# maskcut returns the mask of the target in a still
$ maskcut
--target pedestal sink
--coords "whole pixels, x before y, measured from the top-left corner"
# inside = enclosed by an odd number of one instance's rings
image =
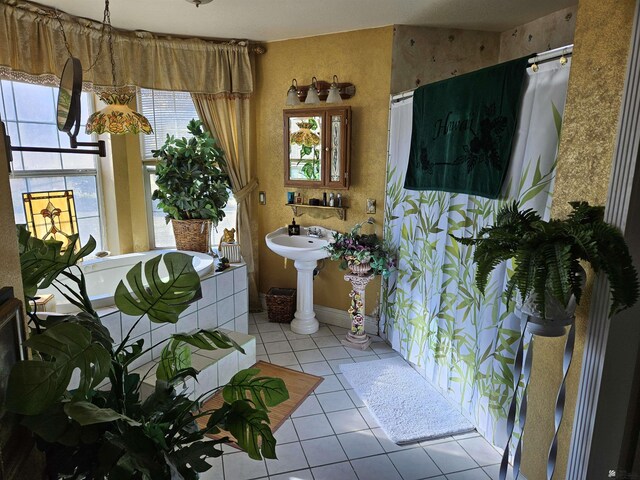
[[[328,253],[324,248],[332,239],[332,231],[319,227],[301,227],[301,235],[289,236],[286,227],[282,227],[266,235],[265,239],[268,247],[277,254],[294,261],[294,265],[297,270],[297,306],[294,318],[291,323],[291,330],[298,334],[310,334],[316,332],[319,326],[313,307],[313,272],[317,265],[317,260],[329,257]],[[317,231],[320,236],[310,236],[309,231]]]

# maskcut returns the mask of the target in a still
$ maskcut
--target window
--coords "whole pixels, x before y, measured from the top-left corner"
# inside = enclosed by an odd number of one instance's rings
[[[189,135],[186,127],[190,120],[199,117],[189,93],[141,89],[139,97],[139,111],[148,118],[154,129],[154,135],[141,135],[141,148],[145,174],[145,188],[149,199],[147,207],[148,212],[150,244],[154,248],[170,248],[175,247],[175,241],[171,224],[166,223],[164,212],[158,208],[157,201],[151,201],[151,194],[156,189],[155,178],[155,160],[151,151],[163,146],[167,134],[177,137],[185,137]],[[213,232],[213,246],[217,245],[225,228],[235,228],[237,205],[234,197],[231,195],[225,211],[225,217]]]
[[[68,189],[74,191],[81,243],[85,244],[90,235],[94,237],[97,243],[96,251],[104,249],[102,231],[100,194],[96,155],[48,153],[13,152],[12,172],[10,180],[14,213],[17,224],[26,222],[22,196],[23,192],[37,192]],[[12,145],[19,146],[61,147],[68,148],[69,142],[67,134],[57,129],[56,116],[57,88],[3,80],[0,83],[0,116],[5,123]],[[93,110],[93,105],[89,94],[83,93],[81,97],[83,118],[87,118]],[[78,141],[93,141],[92,137],[84,134],[84,124],[78,136]]]

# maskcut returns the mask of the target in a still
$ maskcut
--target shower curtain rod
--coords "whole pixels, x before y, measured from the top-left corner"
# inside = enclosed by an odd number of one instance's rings
[[[531,66],[533,63],[538,64],[554,60],[563,56],[572,56],[573,44],[565,46],[556,48],[537,54],[529,59],[528,62]],[[396,103],[413,96],[413,95],[416,88],[392,95],[391,99],[391,103]]]

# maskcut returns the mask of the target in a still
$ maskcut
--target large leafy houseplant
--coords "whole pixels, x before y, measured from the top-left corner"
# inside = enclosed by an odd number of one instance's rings
[[[371,272],[382,275],[384,278],[388,278],[395,263],[394,258],[390,250],[380,238],[375,233],[367,234],[359,233],[363,225],[373,223],[370,219],[368,221],[355,224],[350,231],[345,233],[335,232],[333,235],[333,240],[324,248],[329,252],[331,260],[340,261],[339,268],[343,270],[355,265],[369,264],[371,268]]]
[[[225,216],[224,210],[229,198],[229,179],[224,170],[226,164],[221,150],[216,147],[216,143],[212,136],[204,129],[201,121],[193,119],[186,125],[191,138],[177,138],[168,134],[163,146],[152,152],[154,157],[158,159],[156,166],[156,182],[157,188],[152,194],[152,199],[158,200],[158,207],[164,211],[167,223],[173,220],[174,232],[180,237],[177,225],[185,226],[187,222],[196,226],[192,232],[197,231],[204,222],[207,227],[211,224],[215,227]],[[184,248],[179,244],[178,249],[190,249]]]
[[[572,212],[564,220],[552,219],[547,222],[531,209],[519,211],[518,202],[513,203],[501,209],[497,215],[495,224],[481,229],[476,238],[455,238],[463,244],[475,246],[473,261],[477,264],[476,285],[483,294],[491,272],[503,261],[513,259],[513,273],[506,286],[505,299],[511,300],[516,289],[520,294],[522,303],[530,305],[538,318],[553,321],[551,310],[565,309],[580,302],[584,279],[584,271],[580,264],[581,260],[589,263],[595,272],[604,272],[608,279],[611,297],[610,315],[631,306],[638,300],[638,279],[628,248],[620,231],[615,227],[603,221],[604,208],[583,202],[571,202]]]
[[[184,391],[183,382],[190,377],[197,381],[198,372],[190,365],[190,346],[205,349],[234,348],[242,352],[242,348],[223,332],[206,330],[172,335],[163,349],[157,370],[155,390],[145,399],[141,399],[142,376],[131,371],[132,362],[157,345],[145,346],[143,340],[130,341],[131,332],[139,322],[176,323],[180,315],[194,299],[200,283],[189,256],[181,253],[169,253],[133,267],[117,287],[115,298],[119,310],[139,317],[121,343],[115,344],[93,309],[86,293],[82,271],[74,266],[76,261],[89,253],[94,245],[92,238],[84,248],[73,254],[78,236],[71,236],[68,250],[61,255],[59,242],[46,242],[30,237],[26,230],[19,229],[21,260],[27,304],[38,289],[52,284],[81,310],[79,314],[42,318],[30,310],[31,336],[24,344],[32,351],[31,359],[19,362],[11,370],[7,389],[6,408],[22,417],[20,421],[34,433],[39,448],[46,454],[47,478],[190,480],[212,467],[205,459],[222,455],[221,444],[229,441],[229,437],[211,439],[206,436],[228,430],[252,459],[275,458],[275,441],[270,428],[266,410],[288,398],[286,387],[280,378],[256,377],[258,369],[241,370],[221,389],[225,403],[218,409],[203,411],[202,400],[216,391],[207,392],[192,401]],[[70,388],[73,371],[79,370],[78,387]],[[204,428],[197,428],[196,419],[209,416]],[[158,273],[162,262],[169,274],[162,279]]]

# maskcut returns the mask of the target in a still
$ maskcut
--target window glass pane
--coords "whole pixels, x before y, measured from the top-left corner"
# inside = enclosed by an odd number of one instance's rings
[[[42,192],[58,190],[64,190],[66,186],[64,177],[27,177],[27,192]]]
[[[11,121],[7,121],[5,125],[7,132],[11,140],[12,144],[17,145],[19,144],[18,123]],[[23,170],[22,152],[10,152],[13,160],[13,164],[12,168],[15,170]]]
[[[66,189],[73,190],[76,208],[77,218],[93,217],[99,217],[99,212],[97,195],[96,176],[78,176],[74,177],[66,177]]]
[[[22,198],[22,193],[27,191],[27,183],[26,179],[22,178],[11,178],[10,183],[13,207],[15,219],[16,224],[22,224],[26,223],[24,206]]]
[[[19,123],[19,130],[21,145],[26,146],[49,147],[59,147],[57,126],[53,125],[26,123]],[[45,153],[23,152],[23,162],[25,170],[34,170],[57,169],[61,169],[61,157],[59,153]],[[12,143],[18,144],[12,140]]]
[[[3,79],[0,83],[0,88],[2,91],[2,97],[4,109],[3,111],[5,116],[2,117],[7,120],[16,120],[16,115],[14,99],[12,82]]]
[[[147,117],[151,123],[155,133],[151,135],[144,135],[142,139],[143,145],[143,159],[149,160],[153,159],[152,150],[157,149],[164,144],[167,134],[173,135],[179,138],[188,135],[187,126],[188,122],[193,119],[199,119],[190,94],[186,92],[175,92],[144,89],[140,89],[140,112]]]
[[[78,218],[78,226],[80,237],[80,241],[82,245],[85,245],[89,237],[89,236],[93,236],[96,241],[96,248],[93,253],[94,254],[99,251],[103,250],[103,247],[101,239],[100,218],[96,216],[94,217]]]
[[[17,117],[20,122],[38,122],[55,123],[56,119],[55,117],[56,111],[54,96],[57,97],[57,90],[50,87],[40,86],[17,82],[13,82],[14,91],[17,114]]]
[[[62,164],[64,169],[96,169],[96,155],[63,153],[62,156]],[[58,133],[60,144],[63,148],[69,148],[70,144],[68,135],[64,132],[57,131]],[[94,141],[91,135],[84,134],[84,126],[82,126],[77,137],[77,142],[89,142]]]

